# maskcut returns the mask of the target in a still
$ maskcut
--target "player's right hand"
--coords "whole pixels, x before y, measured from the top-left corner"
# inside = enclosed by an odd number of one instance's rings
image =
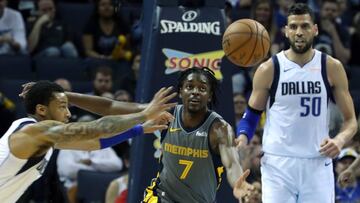
[[[166,88],[162,88],[157,92],[152,100],[148,105],[143,111],[144,115],[145,113],[146,120],[150,120],[155,118],[165,111],[167,111],[174,107],[177,103],[168,103],[170,100],[174,98],[177,94],[178,93],[174,93],[170,94],[171,90],[172,92],[173,87],[168,87]]]
[[[349,168],[345,170],[339,174],[338,179],[337,181],[341,188],[343,188],[353,185],[355,183],[356,179],[354,172],[351,168]]]

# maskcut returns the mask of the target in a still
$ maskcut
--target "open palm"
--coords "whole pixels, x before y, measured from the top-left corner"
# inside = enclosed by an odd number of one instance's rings
[[[246,179],[250,173],[250,171],[248,168],[239,178],[236,182],[235,185],[233,189],[233,194],[236,198],[240,200],[240,199],[249,195],[254,188],[253,186],[246,181]]]

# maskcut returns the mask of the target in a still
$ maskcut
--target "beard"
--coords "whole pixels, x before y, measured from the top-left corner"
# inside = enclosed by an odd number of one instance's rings
[[[304,47],[300,48],[298,48],[295,44],[295,39],[294,41],[290,41],[289,39],[290,43],[290,46],[293,51],[298,54],[302,54],[306,52],[311,48],[313,43],[313,39],[312,39],[307,42],[306,43]]]

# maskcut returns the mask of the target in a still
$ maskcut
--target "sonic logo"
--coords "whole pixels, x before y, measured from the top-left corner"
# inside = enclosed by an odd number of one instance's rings
[[[224,55],[223,50],[212,51],[195,54],[193,54],[172,49],[165,48],[161,50],[167,58],[165,62],[166,69],[164,74],[171,74],[175,72],[182,71],[189,68],[196,67],[207,67],[214,71],[215,76],[218,80],[222,80],[223,76],[220,70],[220,65],[221,59]]]

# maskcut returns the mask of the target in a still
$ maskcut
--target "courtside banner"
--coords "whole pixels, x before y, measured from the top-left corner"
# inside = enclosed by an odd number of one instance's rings
[[[225,29],[225,15],[223,9],[214,7],[195,8],[173,7],[161,7],[157,6],[152,8],[152,15],[144,16],[144,37],[142,52],[142,57],[140,79],[138,83],[137,96],[137,101],[150,101],[155,92],[162,87],[167,86],[172,86],[176,87],[178,77],[180,72],[192,67],[207,67],[213,70],[220,83],[221,92],[218,96],[218,106],[213,108],[231,124],[233,124],[234,117],[232,95],[231,75],[233,70],[222,68],[222,60],[224,56],[221,43],[223,34]],[[152,178],[156,177],[156,173],[158,169],[158,163],[157,158],[161,150],[157,137],[152,135],[135,138],[132,146],[130,179],[129,202],[140,202],[145,188],[149,185]],[[235,202],[224,175],[223,178],[223,183],[218,194],[218,202]],[[151,23],[151,25],[145,23]]]

